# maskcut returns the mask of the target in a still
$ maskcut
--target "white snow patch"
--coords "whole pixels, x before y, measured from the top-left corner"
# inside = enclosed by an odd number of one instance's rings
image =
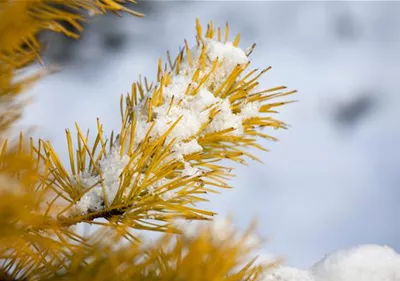
[[[333,281],[400,281],[400,255],[390,248],[386,246],[372,245],[361,245],[345,250],[338,251],[326,257],[311,268],[316,280]]]
[[[400,255],[390,248],[386,246],[372,245],[361,245],[345,250],[341,250],[327,256],[308,270],[299,269],[282,266],[275,269],[267,273],[263,281],[400,281]]]
[[[79,176],[72,176],[71,179],[72,184],[80,182],[83,187],[88,188],[95,186],[82,196],[76,206],[77,209],[82,215],[88,212],[99,211],[104,207],[105,202],[104,197],[104,192],[106,195],[107,203],[111,204],[115,198],[120,186],[120,175],[129,162],[130,158],[126,155],[121,156],[119,147],[114,147],[107,156],[99,161],[99,166],[102,176],[101,180],[100,175],[92,176],[82,172]]]

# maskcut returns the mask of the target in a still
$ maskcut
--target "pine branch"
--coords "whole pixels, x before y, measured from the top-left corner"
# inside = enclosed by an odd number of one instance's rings
[[[245,238],[237,240],[232,232],[224,230],[224,244],[214,239],[222,235],[209,230],[195,230],[195,237],[187,237],[186,229],[175,225],[177,219],[194,220],[210,220],[214,213],[197,207],[207,193],[230,187],[227,181],[232,177],[231,168],[219,163],[225,159],[245,164],[245,158],[260,160],[246,150],[253,147],[264,151],[257,138],[276,139],[260,131],[264,128],[286,128],[284,123],[271,117],[276,108],[289,102],[270,102],[295,93],[282,86],[264,90],[258,90],[260,77],[270,69],[247,71],[250,64],[248,57],[256,45],[245,51],[239,48],[240,35],[229,41],[229,27],[225,28],[224,39],[221,29],[215,29],[211,22],[203,35],[201,24],[196,21],[197,46],[189,48],[188,42],[173,61],[168,53],[169,67],[160,60],[155,84],[146,80],[133,83],[131,94],[120,100],[122,122],[120,128],[108,138],[104,134],[102,124],[97,120],[97,133],[93,141],[76,125],[76,140],[74,144],[71,131],[65,131],[70,159],[66,168],[49,141],[27,142],[21,134],[17,142],[11,146],[5,139],[0,153],[0,224],[7,229],[0,234],[0,252],[1,270],[9,280],[86,280],[90,278],[97,280],[121,279],[162,280],[194,280],[200,276],[223,281],[258,280],[265,267],[255,265],[254,260],[241,262],[254,246],[248,246]],[[95,14],[111,11],[125,11],[137,16],[141,15],[124,7],[124,0],[88,1],[84,0],[58,1],[35,0],[31,1],[9,1],[0,4],[0,104],[10,106],[10,114],[4,114],[0,119],[0,133],[9,127],[19,116],[22,105],[15,102],[15,98],[28,85],[47,73],[40,73],[16,80],[19,69],[40,59],[41,45],[37,38],[39,31],[50,30],[76,38],[82,30],[83,11]],[[166,233],[157,245],[143,250],[139,237],[131,233],[132,229],[159,231]],[[104,227],[90,238],[77,235],[72,226],[82,222],[98,225]],[[76,32],[63,28],[63,21],[76,28]],[[128,247],[116,247],[124,240],[131,242]],[[172,243],[171,233],[183,234]]]
[[[199,22],[197,22],[197,46],[190,49],[186,40],[185,49],[180,52],[173,63],[169,56],[170,67],[162,68],[163,62],[159,61],[156,84],[150,83],[146,80],[133,83],[131,94],[120,100],[122,123],[116,138],[106,139],[101,123],[97,119],[97,134],[93,143],[89,138],[89,131],[85,135],[77,124],[77,148],[73,143],[72,133],[68,129],[66,133],[69,155],[69,168],[64,166],[50,142],[39,140],[38,145],[31,144],[31,154],[36,155],[45,172],[40,174],[42,193],[51,193],[67,202],[63,209],[55,213],[49,211],[47,219],[52,226],[54,219],[62,226],[69,226],[82,222],[92,223],[99,218],[121,223],[131,228],[161,231],[166,231],[171,220],[181,217],[193,220],[209,220],[215,213],[197,208],[196,203],[207,200],[202,196],[210,192],[217,192],[217,188],[230,188],[227,182],[233,175],[230,167],[218,164],[221,160],[226,159],[245,164],[245,156],[257,161],[259,159],[245,150],[250,147],[265,150],[258,142],[258,137],[277,140],[260,130],[269,126],[276,129],[286,127],[284,123],[271,117],[272,110],[289,102],[269,102],[292,94],[296,91],[281,91],[287,87],[281,86],[263,90],[257,89],[259,78],[271,68],[267,68],[257,74],[257,70],[246,72],[250,64],[247,53],[251,53],[255,45],[246,52],[238,47],[240,36],[236,36],[232,44],[228,39],[229,29],[226,25],[224,41],[221,37],[221,31],[209,24],[204,36]],[[49,210],[56,201],[50,201]]]

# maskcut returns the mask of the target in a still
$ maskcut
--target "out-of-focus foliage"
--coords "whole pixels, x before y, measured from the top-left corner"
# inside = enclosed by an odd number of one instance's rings
[[[191,280],[212,280],[221,281],[260,280],[264,271],[276,265],[272,263],[256,263],[256,258],[252,257],[253,251],[258,245],[246,243],[251,232],[242,235],[235,241],[229,240],[216,244],[213,232],[209,226],[201,229],[196,237],[179,236],[166,234],[160,239],[151,244],[140,247],[133,245],[125,247],[116,248],[115,243],[119,241],[119,237],[103,233],[100,237],[108,240],[98,244],[90,250],[74,256],[69,267],[62,273],[49,280],[108,280],[112,279],[119,280]],[[89,259],[90,263],[82,268],[82,264]]]
[[[117,12],[121,11],[130,13],[136,16],[144,16],[124,6],[125,2],[135,2],[131,0],[95,0],[91,1],[83,0],[37,0],[23,1],[12,0],[0,2],[0,42],[2,43],[0,47],[0,60],[8,64],[15,66],[22,66],[39,58],[39,54],[41,50],[41,45],[38,39],[39,32],[46,30],[62,33],[73,38],[79,38],[79,33],[83,31],[81,22],[85,20],[85,16],[81,11],[85,11],[92,16],[98,14],[102,14],[108,11]],[[63,25],[65,22],[74,27],[75,30],[66,29]]]
[[[142,15],[124,7],[125,0],[76,0],[50,1],[42,0],[16,1],[0,2],[0,134],[2,142],[0,160],[0,280],[202,280],[258,280],[266,266],[256,264],[249,257],[257,245],[249,245],[245,242],[250,232],[237,241],[229,236],[217,244],[208,228],[200,229],[194,237],[175,236],[183,231],[170,223],[177,218],[192,220],[210,220],[214,212],[195,207],[197,202],[205,201],[204,194],[228,187],[227,180],[231,177],[230,168],[217,163],[225,158],[244,164],[244,157],[257,158],[246,151],[248,147],[264,148],[257,144],[257,137],[274,139],[259,130],[265,127],[284,128],[285,124],[265,114],[276,114],[275,108],[287,102],[270,102],[270,100],[291,94],[295,91],[281,92],[285,87],[281,86],[265,90],[257,90],[259,77],[270,68],[256,74],[256,70],[245,73],[249,63],[235,65],[216,82],[211,81],[222,66],[218,58],[207,58],[207,42],[213,40],[219,44],[226,44],[229,37],[228,25],[224,34],[210,23],[204,35],[201,26],[197,22],[197,56],[186,46],[173,62],[168,54],[169,67],[159,64],[156,83],[148,83],[147,79],[133,84],[131,94],[121,100],[121,128],[115,136],[105,137],[100,122],[95,140],[90,142],[88,131],[85,135],[77,125],[76,148],[70,130],[66,131],[70,163],[65,167],[49,141],[26,139],[22,134],[13,141],[7,130],[20,115],[23,107],[19,96],[27,87],[53,69],[47,68],[28,76],[24,71],[26,67],[40,60],[42,44],[37,38],[40,31],[49,30],[77,38],[82,30],[81,21],[85,20],[83,10],[92,15],[123,11],[138,16]],[[231,135],[235,128],[212,131],[205,131],[222,110],[211,103],[205,110],[208,120],[194,133],[181,141],[181,147],[195,140],[201,151],[183,153],[179,159],[175,158],[173,131],[185,116],[166,123],[168,128],[158,137],[152,136],[152,129],[158,124],[156,110],[164,106],[179,108],[187,97],[195,98],[202,88],[219,101],[228,105],[229,114],[238,115],[244,112],[242,105],[257,104],[256,109],[251,109],[251,114],[240,119],[241,134]],[[163,97],[165,89],[173,86],[173,76],[180,75],[185,63],[191,78],[181,101]],[[132,234],[132,229],[165,232],[164,236],[153,245],[144,244],[138,236]],[[100,230],[89,236],[81,235],[77,226],[80,222],[100,226]],[[108,186],[116,186],[116,194],[108,201]],[[239,34],[230,45],[235,51],[240,39]],[[115,171],[114,182],[107,181],[106,174]],[[64,28],[63,21],[74,27],[76,32]],[[197,171],[193,174],[186,174],[188,167]],[[245,54],[246,58],[253,51],[254,46]],[[122,169],[112,170],[122,162]],[[99,194],[90,194],[96,187]],[[141,128],[145,135],[136,134]]]
[[[14,121],[20,117],[22,106],[21,101],[16,99],[18,94],[25,88],[42,76],[52,70],[51,67],[41,71],[32,75],[22,75],[22,68],[31,64],[37,61],[41,62],[40,55],[43,43],[39,41],[39,33],[46,30],[61,33],[73,38],[79,38],[79,35],[83,30],[81,23],[85,20],[85,14],[93,15],[106,13],[107,11],[116,12],[124,11],[137,16],[143,15],[125,7],[125,2],[136,2],[132,0],[92,0],[94,1],[80,0],[10,0],[8,1],[0,1],[0,98],[2,114],[0,120],[0,132],[4,132]],[[68,23],[76,29],[70,30],[64,27],[63,23]]]

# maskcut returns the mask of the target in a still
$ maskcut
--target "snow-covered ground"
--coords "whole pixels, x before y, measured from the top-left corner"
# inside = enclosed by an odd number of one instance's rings
[[[234,189],[212,197],[209,207],[224,215],[231,214],[239,226],[245,228],[254,217],[258,218],[261,234],[270,238],[265,250],[286,257],[288,266],[309,267],[328,253],[357,244],[374,244],[387,245],[400,252],[400,179],[399,175],[400,159],[400,113],[399,109],[400,37],[400,2],[239,2],[154,2],[155,11],[143,19],[128,17],[108,19],[106,25],[114,28],[126,36],[127,42],[119,52],[107,53],[100,47],[101,39],[94,31],[85,35],[75,55],[77,59],[66,66],[62,72],[43,79],[29,93],[35,102],[27,108],[21,124],[38,126],[35,135],[50,139],[63,158],[67,161],[67,149],[64,137],[64,128],[73,128],[75,120],[83,128],[95,129],[98,116],[108,131],[119,126],[119,95],[130,90],[131,82],[141,74],[150,78],[155,77],[158,57],[170,49],[175,55],[184,38],[193,43],[195,18],[199,17],[204,26],[211,19],[217,26],[229,21],[232,33],[240,32],[242,36],[241,46],[246,47],[257,41],[258,46],[252,56],[253,66],[262,68],[272,65],[273,69],[261,81],[265,87],[283,84],[299,91],[295,98],[300,101],[281,109],[280,119],[292,125],[288,131],[271,131],[281,140],[277,143],[263,143],[272,151],[261,156],[265,164],[250,163],[249,167],[237,167],[237,177],[232,183]],[[356,103],[363,99],[367,101],[360,109]],[[350,117],[343,117],[349,111]]]
[[[327,256],[309,269],[305,270],[282,266],[275,269],[266,274],[264,281],[355,281],[396,281],[400,280],[400,255],[388,247],[376,245],[360,245],[347,249],[338,251]]]

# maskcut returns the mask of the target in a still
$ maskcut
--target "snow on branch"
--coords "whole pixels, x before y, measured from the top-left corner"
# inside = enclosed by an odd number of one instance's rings
[[[233,41],[229,41],[229,27],[225,28],[224,39],[220,28],[215,29],[210,22],[204,36],[200,22],[196,21],[197,45],[191,48],[186,40],[184,48],[173,61],[168,52],[168,64],[158,63],[157,83],[149,83],[147,79],[132,84],[132,93],[120,99],[122,125],[115,138],[113,133],[107,141],[103,135],[102,126],[98,120],[98,132],[93,145],[89,145],[88,132],[85,136],[78,126],[78,149],[73,148],[71,132],[67,129],[67,139],[70,156],[70,172],[63,166],[49,143],[42,143],[48,158],[47,164],[53,173],[47,180],[53,180],[59,194],[69,199],[70,204],[58,215],[81,216],[76,221],[117,214],[123,216],[124,222],[139,228],[165,230],[166,221],[179,217],[190,219],[208,219],[214,213],[195,208],[197,202],[206,201],[202,196],[208,192],[215,192],[215,187],[228,188],[227,180],[231,177],[230,168],[218,163],[222,158],[245,164],[245,157],[260,160],[246,150],[251,147],[265,150],[258,142],[258,137],[276,140],[260,130],[264,128],[285,128],[285,124],[273,118],[274,109],[289,102],[274,102],[275,99],[293,94],[295,91],[283,91],[286,87],[280,86],[265,90],[259,89],[259,78],[270,69],[248,71],[250,64],[249,55],[256,45],[245,51],[239,47],[240,35],[236,36]],[[149,223],[149,219],[162,224]]]

